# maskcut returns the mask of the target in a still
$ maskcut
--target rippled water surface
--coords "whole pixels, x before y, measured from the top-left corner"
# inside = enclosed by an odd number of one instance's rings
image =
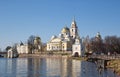
[[[103,70],[100,72],[96,69],[96,65],[94,63],[83,61],[67,59],[57,58],[16,58],[12,59],[0,58],[0,77],[119,77],[114,75],[116,74],[113,73],[109,70]]]

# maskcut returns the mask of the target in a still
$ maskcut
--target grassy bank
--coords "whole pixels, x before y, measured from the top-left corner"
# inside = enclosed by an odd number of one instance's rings
[[[113,70],[116,74],[120,75],[120,59],[115,59],[117,60],[112,60],[107,63],[107,68],[109,68]]]
[[[33,54],[19,54],[19,58],[71,58],[71,55],[67,53],[46,53],[48,54],[44,53],[35,53]]]
[[[48,57],[52,58],[56,57],[55,58],[65,57],[63,58],[68,58],[76,60],[81,60],[86,61],[88,59],[85,57],[72,57],[71,53],[72,55],[72,52],[70,51],[48,51],[50,52],[46,51],[44,52],[38,52],[31,54],[19,54],[19,58],[50,58]]]
[[[85,57],[72,57],[72,59],[85,61],[88,59]]]

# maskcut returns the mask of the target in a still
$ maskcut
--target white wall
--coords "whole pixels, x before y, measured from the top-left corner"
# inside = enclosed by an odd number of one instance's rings
[[[74,44],[72,47],[72,53],[73,51],[72,56],[74,56],[76,52],[80,55],[79,56],[83,55],[81,53],[81,45],[79,44]]]
[[[28,45],[20,45],[22,46],[18,45],[17,48],[18,55],[19,54],[27,53],[26,54],[28,53]]]

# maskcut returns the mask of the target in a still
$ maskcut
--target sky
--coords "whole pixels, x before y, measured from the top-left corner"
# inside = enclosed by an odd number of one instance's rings
[[[106,36],[111,36],[115,35],[119,37],[120,37],[120,0],[0,0],[0,47],[1,49],[5,49],[7,45],[8,46],[12,45],[15,43],[20,43],[20,41],[27,42],[27,40],[31,35],[40,36],[43,43],[44,42],[45,43],[49,41],[52,35],[59,35],[60,31],[61,33],[62,28],[66,26],[69,27],[71,26],[71,23],[74,17],[78,27],[79,31],[80,37],[86,37],[88,34],[90,38],[95,36],[97,32],[100,32],[103,39]]]

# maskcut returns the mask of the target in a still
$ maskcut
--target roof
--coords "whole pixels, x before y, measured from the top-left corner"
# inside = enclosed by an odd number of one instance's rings
[[[59,38],[55,38],[50,41],[51,42],[59,42],[63,41]]]
[[[61,33],[65,33],[69,32],[69,28],[68,27],[64,27],[61,32]]]

